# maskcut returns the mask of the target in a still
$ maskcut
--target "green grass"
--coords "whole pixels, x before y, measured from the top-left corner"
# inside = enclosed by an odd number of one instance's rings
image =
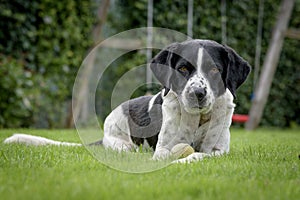
[[[251,200],[268,199],[299,199],[300,193],[300,162],[299,158],[300,150],[300,130],[261,129],[254,132],[233,129],[231,139],[231,154],[216,158],[209,158],[197,163],[189,164],[176,164],[150,173],[136,174],[126,173],[112,169],[100,163],[83,147],[60,147],[52,146],[36,147],[20,145],[8,145],[0,143],[0,198],[5,200],[16,199],[120,199],[203,199],[247,199]],[[0,130],[0,142],[14,132],[21,132],[65,141],[80,142],[75,130]],[[129,155],[133,165],[140,163],[136,155]]]

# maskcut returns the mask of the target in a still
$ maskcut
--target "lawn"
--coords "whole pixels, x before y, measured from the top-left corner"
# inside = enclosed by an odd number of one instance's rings
[[[222,157],[205,159],[201,162],[190,164],[174,164],[153,172],[136,174],[122,172],[103,165],[98,161],[83,147],[66,147],[50,146],[36,147],[13,144],[8,145],[1,142],[15,132],[20,132],[47,137],[53,139],[76,142],[80,140],[75,130],[0,130],[0,198],[4,200],[17,199],[102,199],[181,199],[241,199],[246,200],[273,199],[281,199],[294,200],[299,199],[300,193],[300,130],[260,129],[254,132],[249,132],[239,129],[232,129],[231,150],[230,154]],[[138,163],[138,157],[132,159],[132,163]]]

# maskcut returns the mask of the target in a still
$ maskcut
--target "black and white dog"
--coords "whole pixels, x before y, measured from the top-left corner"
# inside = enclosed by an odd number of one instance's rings
[[[105,148],[109,148],[119,151],[131,151],[146,143],[153,148],[154,152],[153,159],[165,159],[172,155],[171,150],[176,144],[183,143],[189,144],[197,151],[185,158],[180,159],[175,162],[189,162],[201,159],[206,156],[219,155],[229,152],[230,134],[229,130],[235,105],[233,100],[239,87],[246,79],[250,71],[250,65],[231,48],[209,40],[189,40],[181,43],[173,43],[158,53],[151,62],[151,68],[155,76],[164,87],[161,92],[153,96],[144,96],[125,102],[112,111],[105,121],[104,126],[104,138],[98,144],[103,144]],[[38,137],[16,134],[4,141],[8,143],[13,142],[21,142],[29,144],[44,144],[77,145],[77,144],[54,141]]]

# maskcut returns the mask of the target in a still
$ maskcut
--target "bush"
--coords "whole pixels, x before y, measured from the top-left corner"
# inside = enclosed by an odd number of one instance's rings
[[[92,43],[90,34],[95,20],[93,3],[89,0],[76,1],[72,0],[53,1],[49,0],[33,1],[20,0],[8,1],[9,0],[0,2],[0,26],[1,30],[0,35],[1,66],[0,75],[1,79],[0,88],[4,88],[0,94],[1,103],[0,122],[0,127],[18,127],[23,126],[27,127],[31,126],[40,127],[60,127],[64,126],[66,116],[69,112],[66,105],[70,101],[73,83],[78,69],[88,49]],[[33,106],[27,106],[28,103]]]

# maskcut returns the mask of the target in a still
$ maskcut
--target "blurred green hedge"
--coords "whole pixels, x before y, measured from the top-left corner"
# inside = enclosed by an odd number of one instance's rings
[[[299,54],[300,46],[300,40],[286,38],[283,47],[277,72],[276,72],[269,98],[263,116],[262,125],[267,126],[289,127],[300,124],[300,105],[299,101],[300,87],[300,58]],[[226,0],[227,44],[233,48],[253,66],[254,64],[259,0],[247,1],[249,0],[233,1]],[[193,38],[210,39],[221,42],[221,1],[198,0],[194,1]],[[147,25],[147,0],[129,1],[117,1],[117,4],[109,17],[111,28],[115,30],[115,33],[129,29]],[[175,0],[166,0],[162,1],[154,1],[153,26],[173,29],[187,34],[187,1]],[[261,65],[267,50],[271,36],[272,29],[274,25],[281,0],[264,0],[264,12],[262,42]],[[238,91],[237,105],[235,113],[243,114],[247,114],[250,108],[254,89],[253,84],[253,68],[252,73],[245,84]],[[289,27],[300,28],[300,2],[296,1],[290,23]],[[136,62],[132,61],[133,65]]]
[[[78,69],[88,49],[93,44],[90,35],[95,19],[93,2],[89,0],[63,0],[59,1],[45,0],[34,1],[20,0],[9,1],[9,0],[0,1],[0,66],[0,127],[46,127],[51,128],[64,126],[67,116],[70,112],[70,102],[73,83]]]

